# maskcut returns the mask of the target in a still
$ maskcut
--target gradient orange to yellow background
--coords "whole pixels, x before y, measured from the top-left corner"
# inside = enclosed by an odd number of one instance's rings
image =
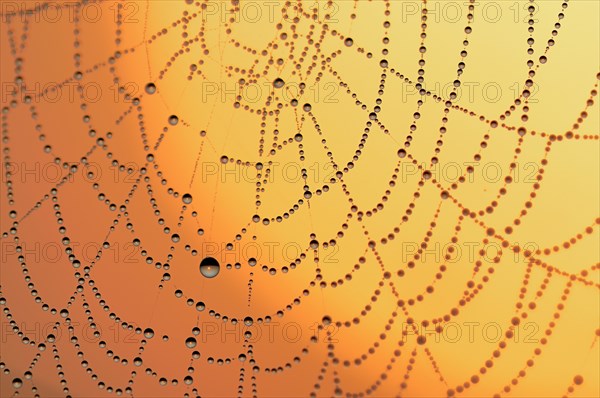
[[[600,156],[597,94],[600,65],[600,3],[596,1],[307,1],[188,1],[180,0],[56,2],[2,0],[0,40],[2,143],[0,307],[0,397],[45,397],[234,397],[369,396],[382,397],[600,397],[600,317],[599,276]],[[220,261],[220,274],[208,279],[198,269],[207,255]]]

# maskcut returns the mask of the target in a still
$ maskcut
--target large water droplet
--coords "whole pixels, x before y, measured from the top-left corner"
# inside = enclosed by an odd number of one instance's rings
[[[194,337],[190,337],[186,339],[185,343],[186,347],[191,348],[192,348],[196,347],[197,343],[197,341]]]
[[[186,193],[186,194],[183,195],[182,200],[184,204],[191,204],[193,199],[192,196],[192,195]]]
[[[148,83],[145,88],[146,93],[151,95],[155,93],[156,91],[156,87],[154,83]]]
[[[220,270],[220,266],[218,262],[215,258],[211,257],[206,257],[201,261],[200,266],[200,271],[203,276],[207,278],[213,278],[217,276]]]

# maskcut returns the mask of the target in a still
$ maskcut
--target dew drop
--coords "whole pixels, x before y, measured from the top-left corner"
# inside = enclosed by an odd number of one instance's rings
[[[149,339],[154,337],[154,333],[153,329],[149,328],[146,328],[143,333],[145,338]]]
[[[156,91],[156,87],[154,83],[148,83],[145,88],[146,93],[150,95],[154,94]]]
[[[201,261],[200,266],[200,271],[203,276],[207,278],[213,278],[217,276],[220,270],[220,266],[218,262],[215,258],[211,257],[206,257]]]

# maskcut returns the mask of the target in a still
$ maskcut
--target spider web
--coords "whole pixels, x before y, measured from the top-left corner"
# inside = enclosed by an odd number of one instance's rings
[[[437,3],[433,2],[250,2],[170,1],[120,2],[91,1],[55,3],[5,3],[2,12],[2,152],[3,156],[2,263],[2,394],[9,396],[316,396],[597,395],[598,343],[598,116],[595,110],[599,66],[586,52],[597,55],[597,33],[583,50],[565,51],[560,42],[581,44],[580,28],[568,18],[598,15],[594,2]],[[567,102],[555,81],[572,62],[569,54],[579,55]],[[499,34],[511,44],[495,58],[488,45]],[[552,383],[540,382],[558,370],[562,374]],[[570,363],[562,355],[571,348]]]

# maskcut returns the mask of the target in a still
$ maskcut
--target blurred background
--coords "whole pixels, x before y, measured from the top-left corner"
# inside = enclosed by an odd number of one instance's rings
[[[0,396],[83,397],[265,396],[490,397],[599,397],[599,166],[597,85],[600,68],[599,2],[459,1],[147,1],[3,1],[0,43],[2,92],[1,295]],[[219,266],[201,271],[200,262],[210,256]]]

